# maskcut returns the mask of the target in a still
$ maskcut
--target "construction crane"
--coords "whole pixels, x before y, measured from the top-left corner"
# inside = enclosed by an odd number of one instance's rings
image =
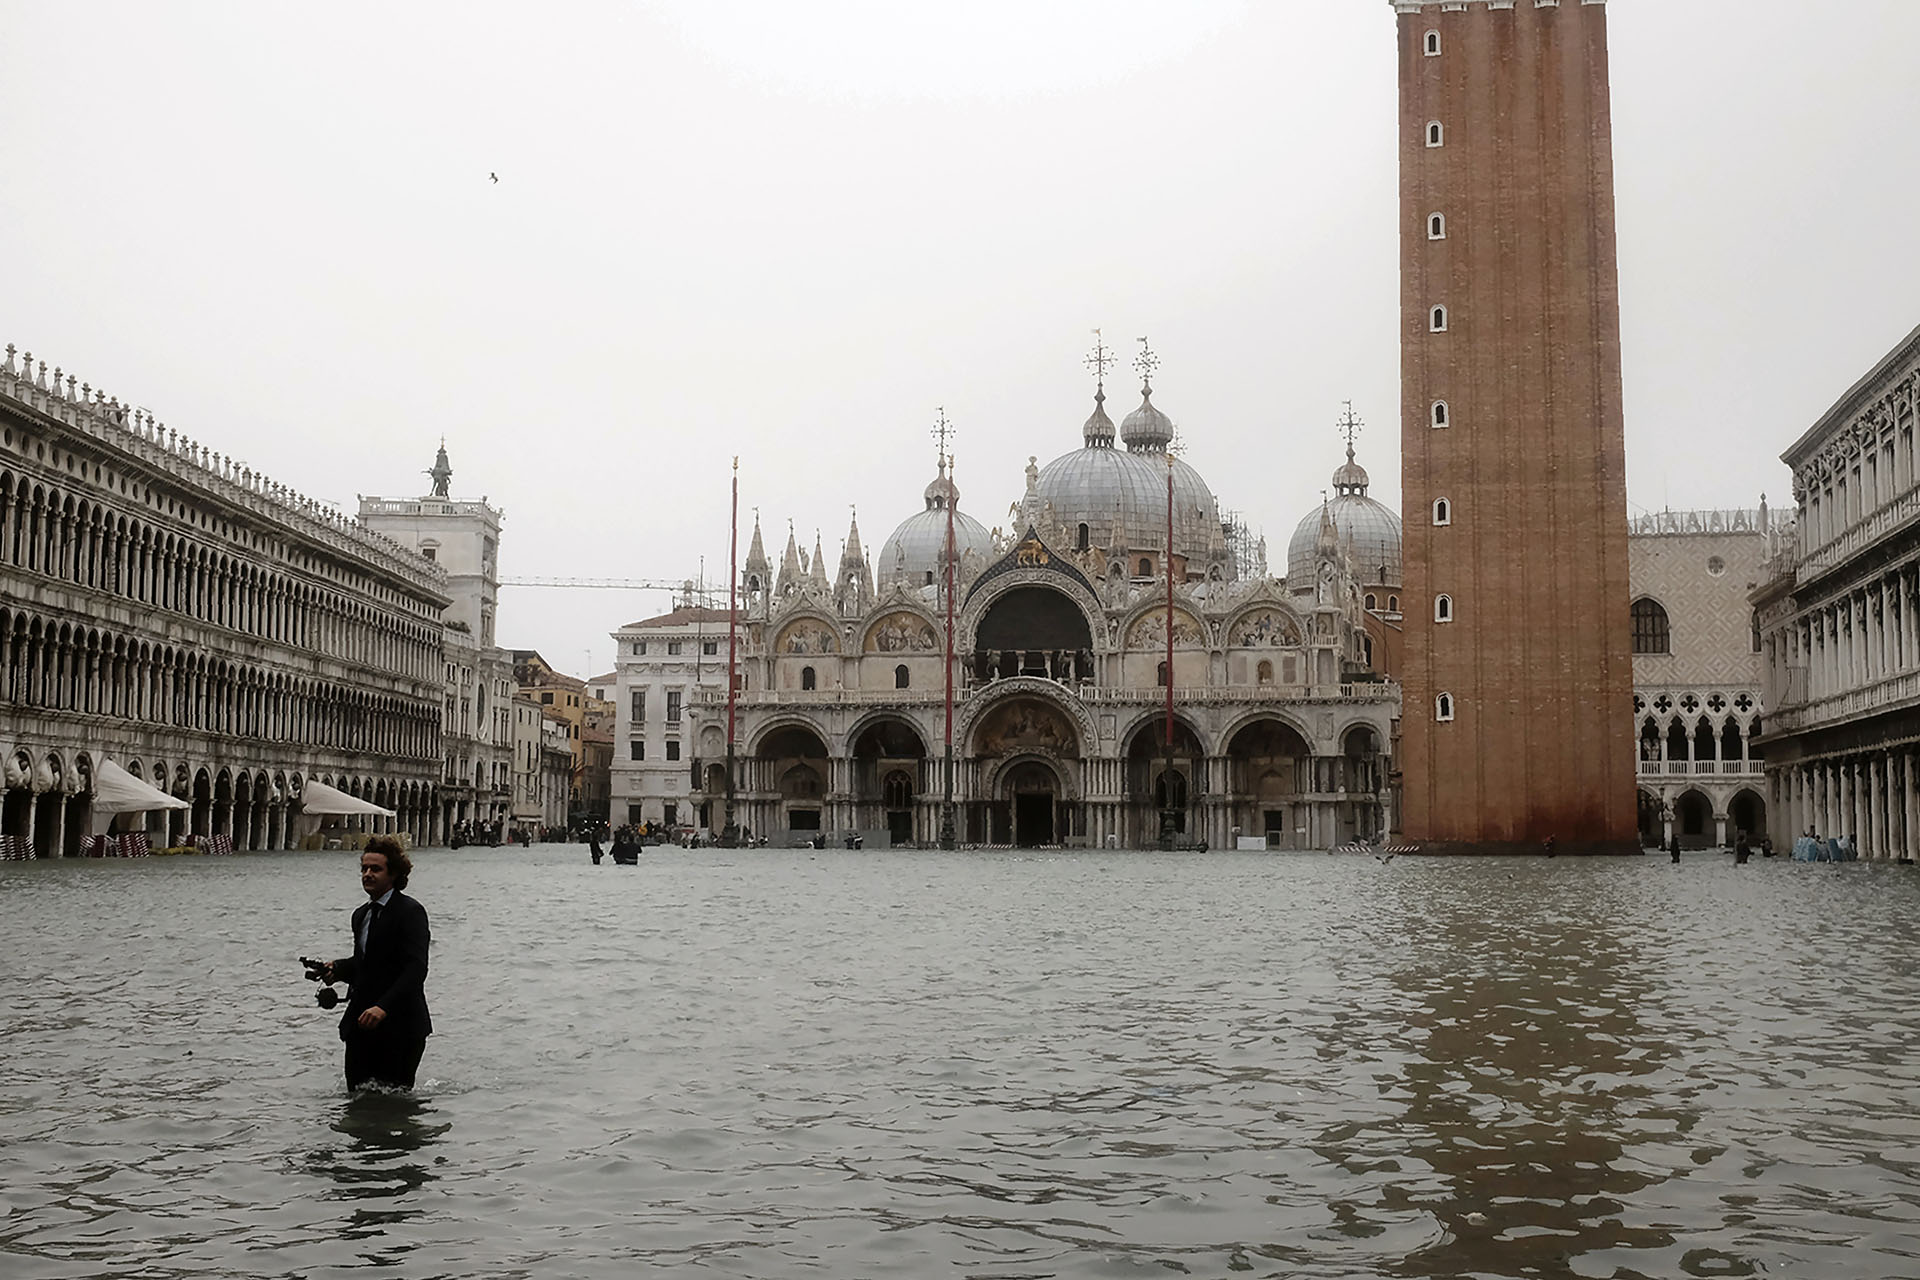
[[[666,591],[673,594],[678,601],[711,605],[725,592],[718,588],[703,586],[694,579],[673,580],[614,578],[525,577],[499,579],[499,587],[655,591]]]

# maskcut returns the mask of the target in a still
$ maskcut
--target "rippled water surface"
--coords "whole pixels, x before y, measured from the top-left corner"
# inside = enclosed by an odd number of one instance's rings
[[[636,868],[592,867],[577,846],[529,851],[421,852],[412,889],[433,915],[432,1037],[415,1096],[345,1094],[332,1016],[315,1009],[294,957],[342,952],[359,892],[352,854],[291,854],[110,863],[1,864],[0,1276],[299,1276],[1122,1277],[1731,1276],[1920,1277],[1920,873],[1911,868],[1685,861],[1433,861],[1326,855],[659,852]]]

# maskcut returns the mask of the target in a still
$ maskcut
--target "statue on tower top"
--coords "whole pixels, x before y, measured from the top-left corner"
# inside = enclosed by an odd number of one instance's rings
[[[432,496],[443,498],[450,497],[450,485],[452,470],[443,437],[433,467],[425,473],[433,480]]]

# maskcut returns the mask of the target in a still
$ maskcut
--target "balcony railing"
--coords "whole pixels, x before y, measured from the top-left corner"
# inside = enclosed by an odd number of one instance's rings
[[[1784,732],[1800,730],[1831,722],[1862,716],[1920,699],[1920,670],[1891,676],[1876,683],[1810,701],[1800,706],[1783,708],[1766,723],[1769,738]]]
[[[1911,523],[1920,515],[1920,486],[1916,486],[1864,518],[1807,555],[1799,564],[1796,574],[1796,584],[1804,584],[1837,566],[1866,547]]]
[[[1764,767],[1761,761],[1728,760],[1678,761],[1643,760],[1637,763],[1637,774],[1641,777],[1690,776],[1720,774],[1742,776],[1760,776]]]

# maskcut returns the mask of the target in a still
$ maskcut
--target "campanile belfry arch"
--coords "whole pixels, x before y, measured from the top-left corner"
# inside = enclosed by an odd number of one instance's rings
[[[1436,849],[1533,851],[1551,836],[1561,851],[1637,851],[1621,366],[1605,0],[1392,0],[1399,26],[1405,627],[1403,758],[1405,835]]]

